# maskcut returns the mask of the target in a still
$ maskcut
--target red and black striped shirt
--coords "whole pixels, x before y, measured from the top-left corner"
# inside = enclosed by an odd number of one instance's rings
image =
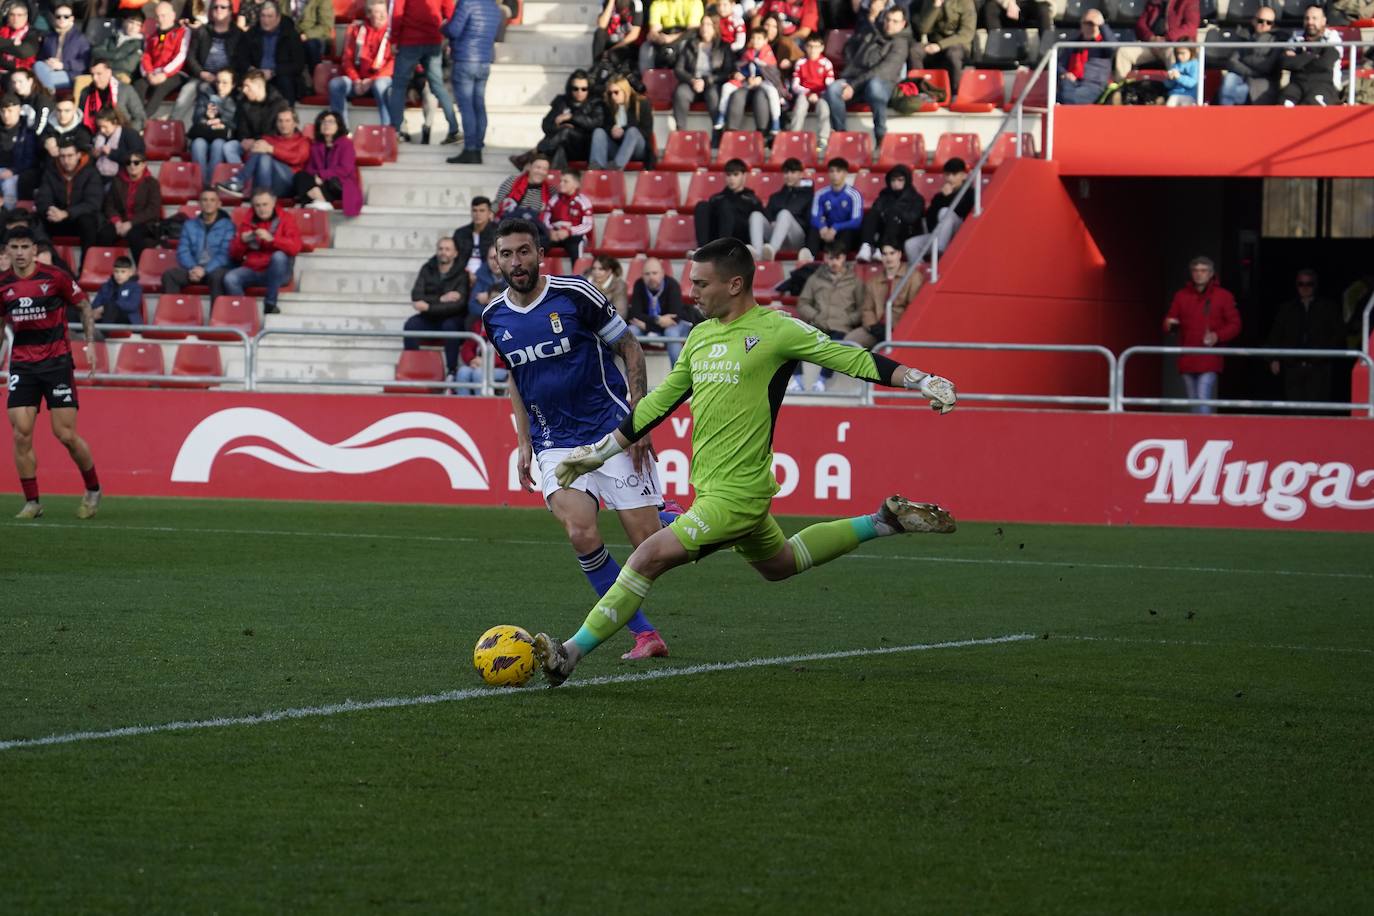
[[[59,268],[38,263],[30,277],[21,277],[12,269],[0,275],[0,304],[5,322],[12,327],[14,334],[11,369],[39,370],[71,365],[71,349],[67,334],[67,307],[77,305],[87,297],[72,276]]]

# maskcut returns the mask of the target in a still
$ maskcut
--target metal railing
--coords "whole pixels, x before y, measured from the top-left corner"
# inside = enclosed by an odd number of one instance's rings
[[[471,390],[480,395],[493,395],[496,384],[493,375],[492,349],[487,339],[473,332],[444,331],[370,330],[338,329],[268,328],[259,332],[253,340],[254,345],[250,354],[250,375],[254,383],[291,386],[358,387],[384,387],[392,389],[414,389],[418,391],[430,391],[440,388],[450,391]],[[258,374],[258,361],[264,341],[271,337],[324,337],[358,339],[398,339],[448,340],[453,339],[476,342],[483,363],[481,380],[477,382],[460,382],[446,380],[346,379],[322,378],[264,378]]]
[[[251,366],[254,341],[240,328],[231,326],[101,323],[97,322],[94,326],[105,338],[91,343],[108,343],[120,342],[125,334],[144,334],[136,343],[162,345],[206,344],[222,349],[230,346],[243,347],[244,363],[242,375],[224,375],[212,376],[195,374],[90,372],[79,373],[78,378],[106,382],[230,385],[242,385],[245,390],[252,390]],[[87,342],[79,337],[83,327],[76,322],[67,326],[74,332],[69,342],[73,350],[86,346]],[[163,334],[185,336],[164,338]],[[236,340],[223,340],[228,335]],[[158,336],[146,336],[150,333]]]
[[[1360,349],[1368,355],[1371,351],[1370,339],[1371,329],[1371,312],[1374,312],[1374,291],[1372,291],[1369,299],[1365,306],[1362,314],[1361,327]]]
[[[956,342],[888,341],[875,346],[872,351],[881,352],[902,349],[934,349],[1041,353],[1073,353],[1094,354],[1103,358],[1107,364],[1107,394],[1103,396],[1077,395],[980,393],[960,391],[958,395],[960,401],[1014,404],[1019,403],[1054,404],[1097,407],[1109,411],[1119,410],[1119,385],[1118,358],[1109,348],[1098,345]],[[921,398],[920,393],[901,391],[884,391],[881,396],[887,398]],[[874,403],[874,386],[866,385],[863,404]]]
[[[1331,412],[1365,411],[1368,417],[1374,418],[1374,358],[1362,350],[1322,350],[1283,348],[1189,347],[1168,346],[1134,346],[1124,350],[1116,360],[1114,389],[1117,393],[1115,410],[1121,411],[1130,406],[1188,407],[1202,406],[1227,407],[1248,410],[1293,410]],[[1131,357],[1137,355],[1198,355],[1254,357],[1274,359],[1296,358],[1307,359],[1354,359],[1365,364],[1370,371],[1366,401],[1345,403],[1243,399],[1140,398],[1124,396],[1124,379],[1126,367]]]

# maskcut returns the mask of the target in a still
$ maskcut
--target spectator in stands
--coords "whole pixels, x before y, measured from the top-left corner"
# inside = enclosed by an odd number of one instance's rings
[[[68,140],[59,149],[57,168],[44,170],[35,194],[35,210],[41,216],[48,236],[71,235],[77,236],[83,249],[96,244],[103,193],[102,180],[88,156],[80,152],[72,141]]]
[[[781,72],[784,84],[789,83],[794,65],[804,58],[804,54],[801,45],[803,39],[784,33],[783,16],[775,12],[765,16],[762,21],[762,25]]]
[[[1374,0],[1332,0],[1327,6],[1328,21],[1335,25],[1351,25],[1357,22],[1374,19]]]
[[[605,254],[594,257],[592,263],[582,275],[595,285],[612,305],[623,321],[628,318],[628,291],[622,266],[619,259]]]
[[[10,76],[10,91],[20,100],[22,120],[36,133],[41,133],[45,128],[54,103],[53,97],[37,82],[31,70],[25,69],[17,69]]]
[[[236,26],[245,33],[255,27],[259,20],[259,16],[262,6],[269,0],[239,0],[236,16]],[[130,0],[130,2],[137,2],[137,0]]]
[[[802,163],[796,158],[787,158],[782,166],[783,186],[773,193],[764,209],[749,213],[749,232],[751,253],[759,260],[772,261],[781,250],[798,250],[805,244],[814,194],[811,181],[805,179]]]
[[[649,257],[644,263],[642,275],[636,282],[630,297],[628,309],[628,324],[634,336],[658,335],[684,341],[691,329],[696,316],[693,310],[684,302],[680,285],[677,280],[667,274],[661,260]],[[666,347],[671,366],[675,364],[684,344],[670,341]]]
[[[306,73],[313,75],[314,68],[327,56],[331,56],[335,37],[335,13],[332,0],[292,0],[288,6],[288,10],[302,41],[306,69]]]
[[[640,39],[643,32],[645,17],[642,0],[606,0],[596,24],[597,28],[593,40],[593,59],[596,64],[606,66],[608,73],[624,73],[637,66]]]
[[[200,213],[195,217],[184,221],[177,249],[177,266],[169,269],[162,274],[162,287],[166,292],[177,293],[191,285],[208,285],[211,301],[224,293],[224,277],[231,267],[230,248],[235,235],[235,226],[229,214],[223,210],[219,195],[214,189],[205,189],[199,196]],[[208,314],[201,319],[208,320]]]
[[[914,190],[910,168],[899,163],[887,172],[884,187],[870,207],[866,208],[860,232],[861,242],[856,261],[867,262],[875,259],[883,245],[890,242],[900,251],[906,240],[919,233],[924,213],[924,199]]]
[[[626,77],[616,77],[606,84],[603,123],[592,132],[589,156],[590,168],[605,169],[612,160],[617,170],[624,170],[631,161],[642,162],[646,168],[652,168],[654,163],[653,142],[653,110],[649,100],[635,92]]]
[[[7,210],[15,207],[22,189],[27,192],[31,189],[39,170],[36,139],[33,132],[21,122],[19,101],[11,94],[0,98],[0,190],[3,194],[3,205]]]
[[[1339,33],[1326,27],[1325,13],[1321,6],[1312,3],[1304,10],[1304,24],[1301,32],[1295,32],[1292,38],[1294,42],[1321,42],[1328,46],[1320,48],[1291,48],[1285,51],[1280,66],[1290,74],[1288,84],[1280,90],[1280,97],[1285,107],[1299,105],[1337,105],[1341,103],[1339,89],[1341,82],[1341,39]]]
[[[833,242],[838,242],[844,252],[856,252],[860,244],[860,233],[864,216],[864,204],[861,194],[848,183],[849,167],[846,159],[835,157],[827,163],[828,186],[815,194],[812,205],[807,247],[813,252],[825,249]]]
[[[565,167],[569,161],[586,160],[589,155],[593,131],[602,126],[605,119],[605,106],[601,98],[592,94],[590,77],[585,70],[578,69],[571,74],[565,84],[565,91],[554,99],[542,122],[543,138],[535,149],[559,168]],[[511,158],[517,168],[524,169],[529,162],[529,154]]]
[[[96,117],[97,129],[93,138],[91,154],[95,169],[104,181],[103,192],[122,167],[126,166],[133,156],[145,154],[145,145],[141,135],[122,122],[117,109],[103,109]]]
[[[310,142],[307,160],[303,168],[294,175],[292,196],[298,203],[317,210],[332,211],[334,202],[339,202],[346,216],[356,216],[361,210],[363,201],[353,142],[343,131],[340,116],[333,111],[325,110],[316,117],[314,140]]]
[[[277,303],[279,289],[292,280],[293,260],[301,248],[301,239],[296,221],[290,212],[278,209],[276,197],[268,188],[258,187],[252,194],[250,212],[235,220],[235,232],[230,245],[230,260],[240,265],[225,273],[223,284],[226,294],[242,296],[248,286],[265,285],[264,310],[266,314],[277,314],[279,310]]]
[[[965,62],[971,54],[977,27],[974,0],[925,0],[922,13],[915,30],[917,34],[926,34],[926,44],[912,43],[909,60],[912,67],[942,66],[950,73],[951,85],[957,90]],[[888,15],[894,9],[889,6]],[[993,4],[999,0],[988,0]]]
[[[497,35],[504,23],[504,13],[495,0],[473,0],[458,4],[452,17],[445,26],[444,33],[450,42],[454,97],[461,116],[463,132],[463,151],[446,161],[457,164],[481,164],[487,129],[485,93],[494,57],[493,50]]]
[[[144,324],[144,293],[135,275],[135,259],[124,254],[114,258],[111,275],[98,289],[91,303],[94,319],[105,324],[122,324],[139,325]]]
[[[885,241],[880,250],[882,272],[865,280],[860,320],[860,326],[849,332],[844,339],[865,348],[871,348],[886,340],[888,299],[892,300],[892,323],[894,327],[923,284],[923,278],[920,271],[909,271],[901,247]]]
[[[54,103],[54,110],[38,140],[48,157],[45,161],[55,161],[61,140],[70,136],[82,152],[90,152],[93,141],[92,133],[87,129],[78,112],[75,101],[68,93],[62,92]]]
[[[1318,296],[1318,275],[1314,269],[1302,269],[1296,275],[1296,296],[1280,304],[1269,334],[1267,346],[1273,348],[1310,350],[1341,349],[1344,345],[1344,329],[1340,306],[1332,300]],[[1329,358],[1304,358],[1287,357],[1271,360],[1270,369],[1273,374],[1282,377],[1283,399],[1291,401],[1327,401],[1331,398],[1333,373],[1336,361]]]
[[[551,253],[561,252],[574,261],[580,256],[583,242],[593,230],[593,207],[589,198],[581,192],[581,172],[575,168],[563,172],[559,180],[559,189],[550,199],[542,215],[543,222],[548,238],[547,251]]]
[[[1150,43],[1171,42],[1195,42],[1201,18],[1199,0],[1150,0],[1134,25],[1137,40]],[[1175,63],[1172,49],[1147,46],[1118,48],[1115,58],[1114,70],[1116,81],[1124,80],[1132,70],[1144,64],[1158,62],[1169,68]]]
[[[396,127],[401,141],[410,142],[411,138],[404,128],[404,107],[406,99],[406,88],[417,65],[421,68],[428,86],[442,110],[448,124],[448,134],[444,142],[457,143],[460,137],[460,127],[443,71],[443,42],[442,27],[453,13],[454,0],[392,0],[391,39],[395,45],[395,78],[397,83],[390,99],[390,123]]]
[[[348,99],[371,95],[376,101],[379,121],[383,126],[390,125],[390,98],[394,77],[394,47],[389,38],[388,7],[387,0],[368,0],[366,19],[356,21],[349,25],[342,50],[339,73],[330,80],[328,87],[331,108],[343,117],[345,133],[347,128]]]
[[[748,243],[750,236],[750,219],[752,214],[763,211],[763,205],[753,190],[746,186],[748,167],[741,159],[732,158],[725,165],[725,187],[707,200],[698,203],[693,213],[696,242],[699,247],[715,239],[731,237]]]
[[[1191,282],[1175,292],[1163,326],[1166,333],[1179,330],[1179,346],[1196,348],[1223,345],[1235,339],[1241,331],[1241,320],[1232,294],[1221,286],[1216,278],[1214,262],[1205,256],[1198,256],[1189,263]],[[1201,354],[1186,354],[1178,356],[1178,370],[1183,379],[1188,399],[1209,400],[1216,398],[1218,378],[1225,365],[1223,357]],[[1206,404],[1192,407],[1192,412],[1208,414],[1216,412],[1214,408]]]
[[[278,91],[288,104],[293,105],[304,93],[304,80],[305,54],[300,34],[293,20],[282,15],[276,0],[267,0],[259,10],[257,24],[246,33],[238,44],[235,70],[246,73],[256,68],[264,74],[270,86]],[[404,0],[398,0],[398,8]]]
[[[953,157],[943,167],[944,180],[939,191],[930,201],[925,211],[922,233],[907,240],[904,253],[909,262],[928,258],[931,245],[938,245],[940,251],[944,251],[955,233],[972,210],[974,199],[972,191],[964,195],[957,206],[953,206],[954,199],[968,178],[968,166],[961,158]]]
[[[988,0],[983,8],[985,25],[988,30],[1001,30],[1007,28],[1037,28],[1042,36],[1053,35],[1053,9],[1051,3],[1040,0]]]
[[[134,153],[112,181],[104,199],[99,237],[100,244],[108,246],[126,245],[130,250],[136,264],[144,249],[157,244],[162,211],[162,199],[158,180],[149,174],[146,156],[142,153]]]
[[[486,259],[475,275],[468,315],[469,324],[480,324],[482,312],[494,297],[505,291],[507,285],[502,274],[497,256],[496,248],[493,244],[488,250]]]
[[[457,249],[452,237],[441,237],[436,244],[436,254],[421,267],[411,291],[412,306],[415,312],[405,323],[404,330],[431,332],[459,332],[467,330],[469,278],[464,265],[457,259]],[[447,378],[451,382],[457,380],[461,339],[448,338],[443,340]],[[424,338],[406,336],[403,347],[408,350],[418,350]]]
[[[90,73],[91,83],[80,92],[78,104],[85,126],[94,133],[96,129],[95,119],[98,112],[107,108],[114,108],[123,116],[125,121],[133,130],[141,132],[146,122],[145,110],[137,93],[124,85],[116,78],[109,62],[102,60],[92,62]]]
[[[1197,105],[1196,94],[1201,75],[1198,62],[1195,57],[1193,48],[1185,46],[1174,49],[1176,63],[1166,72],[1165,87],[1167,92],[1166,103],[1167,107],[1184,107]]]
[[[640,47],[638,65],[641,72],[653,68],[674,67],[679,44],[691,32],[697,28],[705,12],[702,0],[651,0],[648,11],[648,29],[646,38]]]
[[[1058,56],[1058,100],[1060,104],[1095,104],[1110,81],[1115,48],[1094,49],[1081,48],[1062,51]],[[1115,42],[1117,37],[1098,9],[1089,7],[1081,16],[1079,40],[1106,43]]]
[[[72,88],[74,78],[86,73],[90,66],[91,45],[81,30],[76,28],[73,7],[67,3],[60,3],[52,10],[53,31],[48,33],[43,40],[33,68],[36,77],[42,85],[50,91]]]
[[[482,380],[483,358],[477,342],[469,339],[461,341],[462,345],[460,352],[460,366],[453,380],[459,382],[474,384],[480,384]],[[507,380],[509,373],[503,358],[493,349],[492,379],[499,385]],[[480,395],[480,389],[474,388],[454,389],[450,393],[457,395],[476,396]],[[486,339],[485,326],[479,322],[473,330],[482,337]]]
[[[278,116],[283,111],[289,109],[289,105],[277,91],[269,86],[266,74],[258,70],[250,70],[243,78],[234,116],[233,138],[223,146],[225,162],[242,162],[255,148],[259,139],[275,133]],[[242,192],[242,179],[237,176],[220,187],[224,192],[236,196]]]
[[[227,68],[217,72],[213,94],[197,94],[192,126],[187,133],[192,161],[200,167],[204,188],[210,188],[215,171],[222,162],[241,163],[241,147],[234,141],[233,127],[236,122],[238,95],[234,90],[234,73]]]
[[[156,116],[159,106],[170,94],[174,99],[185,79],[182,72],[189,54],[191,29],[178,22],[176,8],[166,0],[161,0],[155,7],[157,30],[146,38],[140,68],[143,75],[132,84],[144,101],[147,111]]]
[[[756,28],[761,26],[764,19],[770,16],[778,17],[782,33],[798,42],[819,31],[820,21],[817,0],[765,0],[755,4],[751,26]]]
[[[767,107],[768,128],[770,139],[780,128],[782,85],[776,58],[762,29],[754,29],[750,31],[748,47],[737,57],[733,76],[721,87],[720,104],[714,125],[717,132],[724,128],[732,97],[739,90],[744,88],[747,94],[761,93]]]
[[[15,3],[9,6],[5,19],[5,25],[0,28],[0,74],[11,73],[17,69],[30,69],[35,62],[40,46],[42,34],[31,26],[29,7],[24,3]]]
[[[222,190],[238,194],[245,188],[268,188],[275,198],[286,195],[295,187],[295,174],[305,167],[310,157],[311,143],[300,130],[294,109],[286,108],[278,112],[274,131],[256,140],[244,150],[247,154],[243,167],[237,175],[223,186]]]
[[[488,253],[496,238],[496,223],[494,219],[491,201],[485,196],[473,197],[470,207],[471,222],[455,230],[453,236],[459,259],[475,283],[475,275],[485,262]]]
[[[531,159],[525,171],[518,175],[509,177],[503,181],[496,194],[498,219],[515,218],[527,219],[542,227],[542,214],[556,190],[547,180],[550,167],[549,157],[541,153],[535,153]]]
[[[847,55],[842,77],[831,84],[824,95],[830,111],[830,122],[833,130],[845,130],[847,122],[846,104],[854,98],[871,104],[875,138],[879,144],[886,133],[886,111],[894,86],[905,74],[910,47],[907,35],[907,16],[900,7],[891,6],[884,15],[883,31],[866,34]],[[967,4],[972,0],[949,0],[948,6]],[[962,55],[957,53],[957,46],[951,44],[950,48],[955,51],[958,62],[962,67]],[[947,8],[942,0],[941,5],[934,8],[936,13]],[[945,51],[947,61],[955,59]]]
[[[122,19],[119,24],[119,30],[111,34],[106,41],[92,46],[92,76],[96,61],[102,61],[109,65],[115,79],[125,85],[131,84],[135,73],[139,68],[144,50],[146,37],[143,30],[143,17],[135,14]]]
[[[791,88],[792,104],[788,129],[794,131],[803,130],[807,113],[812,107],[816,111],[819,144],[823,149],[827,144],[830,131],[829,109],[825,97],[826,91],[835,79],[833,64],[824,55],[825,40],[820,34],[811,34],[805,41],[805,59],[794,66]]]
[[[188,128],[192,126],[198,101],[208,95],[224,95],[216,90],[217,75],[220,71],[232,69],[243,34],[235,25],[230,0],[211,0],[207,8],[209,18],[205,26],[192,30],[190,48],[184,72],[188,79],[179,92],[171,114],[174,119],[181,120]]]
[[[675,88],[672,102],[674,129],[685,131],[688,127],[688,112],[693,101],[702,100],[708,113],[714,113],[720,110],[721,87],[734,73],[734,54],[720,37],[715,17],[703,17],[695,32],[685,39],[680,47],[674,70],[679,82]],[[718,143],[718,136],[712,139]]]
[[[732,0],[718,0],[715,4],[715,15],[706,17],[714,19],[718,33],[723,43],[736,56],[744,50],[747,42],[749,27],[745,20],[743,7]]]
[[[1262,46],[1237,50],[1227,59],[1221,83],[1217,93],[1217,103],[1224,105],[1271,105],[1277,103],[1280,63],[1283,52],[1278,46],[1275,30],[1278,13],[1274,8],[1263,6],[1256,9],[1250,30],[1241,29],[1234,40],[1251,42]]]
[[[847,252],[843,241],[832,239],[824,245],[824,264],[808,277],[797,303],[797,316],[826,334],[834,341],[844,340],[848,334],[860,325],[864,288],[847,261]],[[803,391],[802,364],[798,362],[787,388],[790,393]],[[833,369],[823,368],[813,386],[813,392],[826,392],[828,380],[833,376]]]

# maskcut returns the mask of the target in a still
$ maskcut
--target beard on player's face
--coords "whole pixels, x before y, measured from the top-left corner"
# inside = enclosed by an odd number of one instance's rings
[[[538,274],[537,269],[531,268],[517,262],[512,269],[508,271],[503,268],[502,272],[505,282],[513,289],[522,294],[527,294],[533,291],[538,281]]]

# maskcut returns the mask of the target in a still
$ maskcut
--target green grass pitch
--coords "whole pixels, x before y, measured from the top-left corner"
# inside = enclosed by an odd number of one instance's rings
[[[425,704],[35,746],[25,739],[458,691],[479,686],[469,663],[475,636],[497,622],[570,635],[593,598],[553,520],[542,512],[424,507],[109,499],[94,522],[78,523],[73,499],[51,498],[41,522],[0,524],[0,913],[365,912],[733,913],[1032,912],[1369,912],[1374,909],[1374,609],[1374,536],[969,524],[952,536],[891,538],[787,583],[768,584],[730,555],[664,577],[647,606],[674,655],[651,663],[621,662],[625,635],[589,659],[576,676],[613,682],[554,691],[534,687]],[[1018,635],[1021,641],[723,667],[651,681],[623,677],[650,670]],[[625,540],[612,519],[602,516],[609,543]]]

